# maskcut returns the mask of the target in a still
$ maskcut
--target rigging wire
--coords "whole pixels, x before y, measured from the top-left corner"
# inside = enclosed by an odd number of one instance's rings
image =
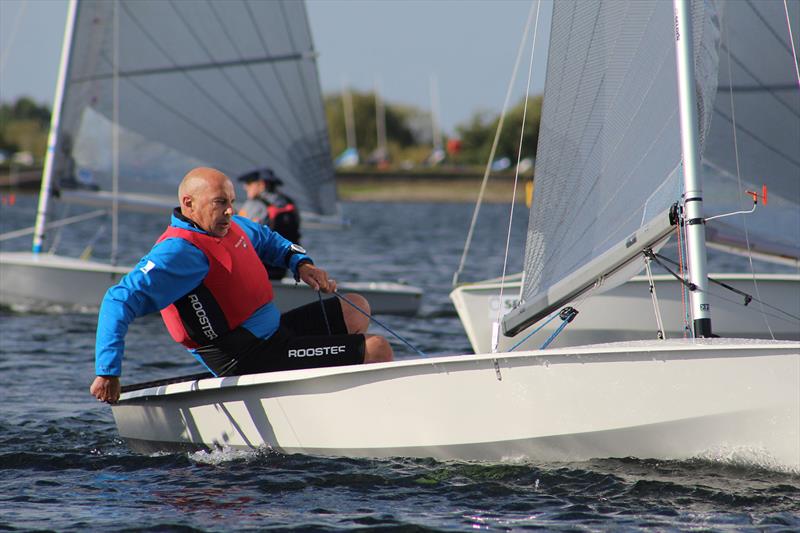
[[[528,17],[518,49],[511,78],[508,85],[506,95],[500,115],[499,120],[479,191],[478,198],[476,202],[463,251],[460,259],[458,268],[454,274],[452,284],[455,287],[458,283],[458,279],[463,270],[471,244],[478,217],[491,170],[491,165],[494,159],[505,119],[508,106],[520,63],[534,15],[534,5],[532,2]],[[538,23],[538,7],[540,1],[536,3],[537,25]]]
[[[0,56],[0,77],[2,77],[3,71],[6,65],[7,58],[13,47],[13,44],[22,19],[28,5],[27,0],[23,0],[20,5],[19,9],[17,12],[11,27],[10,35],[7,36],[2,53]]]
[[[538,26],[538,13],[541,2],[537,1],[537,14],[531,46],[531,50],[528,75],[525,98],[523,109],[523,117],[520,132],[517,162],[515,170],[514,184],[509,212],[509,218],[502,272],[500,280],[500,300],[502,303],[505,283],[513,222],[514,206],[516,202],[516,195],[519,173],[519,166],[523,145],[523,141],[528,104],[532,75],[532,70]],[[495,324],[495,328],[499,327],[500,321],[502,317],[502,306],[499,305]],[[492,352],[497,352],[497,347],[492,345]]]
[[[800,317],[770,304],[759,300],[758,298],[718,280],[708,277],[709,281],[741,296],[744,297],[744,303],[742,304],[733,300],[730,301],[746,307],[751,301],[755,301],[764,305],[784,315],[790,319],[800,322]],[[690,290],[701,290],[681,277],[658,260],[663,260],[678,267],[679,263],[669,258],[658,253],[652,253],[652,258],[663,268],[681,282],[682,285]],[[774,317],[776,315],[769,315]]]
[[[645,254],[645,266],[647,274],[649,286],[649,290],[654,307],[654,311],[658,329],[658,338],[665,340],[666,338],[666,330],[664,327],[654,281],[650,264],[651,259]]]
[[[728,79],[729,95],[731,110],[731,119],[737,181],[739,198],[741,203],[743,186],[741,176],[740,159],[740,155],[737,132],[735,102],[732,85],[732,67],[731,62],[730,47],[726,46],[728,61]],[[747,255],[754,285],[761,311],[762,317],[772,339],[774,340],[775,336],[767,318],[761,298],[758,283],[756,278],[749,236],[749,231],[747,217],[742,217]],[[727,20],[724,24],[724,37],[727,44],[728,39],[728,27]],[[752,211],[754,211],[756,207],[754,203]]]
[[[795,74],[798,84],[798,88],[800,88],[800,66],[798,65],[798,61],[797,52],[790,20],[788,8],[788,1],[784,0],[784,9],[786,17],[787,26],[789,35],[794,62]]]

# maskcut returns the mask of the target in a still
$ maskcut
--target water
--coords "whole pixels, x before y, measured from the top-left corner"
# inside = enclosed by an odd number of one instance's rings
[[[353,529],[413,531],[446,530],[634,530],[795,531],[800,529],[800,476],[763,469],[741,458],[719,463],[700,459],[682,462],[619,459],[563,464],[479,464],[400,458],[381,460],[288,456],[263,450],[144,456],[131,453],[117,437],[110,409],[87,394],[93,371],[95,315],[68,311],[43,314],[20,314],[0,310],[0,529],[97,530],[278,530],[321,531]],[[426,290],[420,318],[385,317],[381,319],[427,353],[468,353],[470,348],[446,294],[458,261],[473,207],[459,204],[345,204],[343,209],[354,225],[344,232],[304,231],[303,243],[337,279],[403,279]],[[124,378],[127,383],[196,372],[194,360],[170,341],[159,318],[137,320],[128,334]],[[166,216],[126,214],[122,220],[120,261],[131,264],[148,248],[167,220]],[[485,257],[472,256],[465,278],[476,279],[500,275],[506,228],[493,224],[480,227],[474,245]],[[27,225],[32,218],[35,199],[22,197],[14,207],[0,206],[0,232]],[[58,249],[76,255],[104,223],[92,223],[63,232]],[[503,218],[506,207],[485,205],[482,220]],[[519,212],[512,233],[516,243],[522,239],[525,217]],[[509,271],[520,270],[521,250],[512,248]],[[5,243],[3,249],[26,249],[28,239]],[[97,256],[108,255],[108,245],[101,238],[94,247]],[[413,357],[408,348],[395,341],[398,358]],[[733,259],[711,258],[718,269]]]

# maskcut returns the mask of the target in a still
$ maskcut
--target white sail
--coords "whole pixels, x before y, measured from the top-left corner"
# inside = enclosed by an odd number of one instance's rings
[[[708,226],[708,241],[715,244],[763,253],[794,260],[800,260],[800,119],[800,94],[787,18],[793,31],[796,45],[800,28],[800,1],[791,0],[784,5],[783,0],[731,2],[723,4],[724,23],[719,60],[719,83],[712,121],[704,155],[707,166],[704,189],[709,216],[748,208],[753,204],[745,189],[761,192],[762,183],[768,190],[768,203],[749,215],[732,217],[711,221]]]
[[[314,50],[303,1],[211,0],[200,2],[133,0],[71,0],[68,17],[33,245],[33,253],[0,252],[0,303],[38,308],[52,304],[95,307],[107,289],[130,269],[116,266],[115,232],[118,209],[160,212],[164,217],[177,203],[177,184],[193,165],[217,167],[233,178],[257,168],[270,167],[284,181],[284,189],[302,210],[304,227],[331,228],[343,225],[336,201],[336,188]],[[52,190],[63,200],[112,208],[112,264],[56,255],[52,244],[44,255],[46,219]],[[421,302],[421,289],[382,281],[343,283],[339,287],[370,295],[373,313],[415,314]],[[315,300],[316,294],[305,285],[274,283],[276,300],[285,310]],[[69,217],[73,223],[85,217]]]
[[[536,168],[536,192],[532,207],[525,258],[525,274],[521,307],[506,317],[503,329],[510,335],[551,312],[639,255],[642,249],[664,239],[671,231],[668,208],[681,197],[681,159],[672,2],[655,1],[614,1],[610,2],[562,2],[554,5],[547,75]],[[708,129],[716,88],[719,35],[718,7],[712,2],[693,3],[695,56],[701,144]]]
[[[118,1],[119,30],[119,55],[118,59],[121,193],[161,193],[173,197],[179,180],[191,165],[203,164],[219,168],[233,177],[259,167],[269,166],[283,179],[286,191],[304,211],[326,215],[336,213],[335,185],[314,51],[304,3],[288,1],[265,2],[246,0],[198,2]],[[87,0],[78,3],[60,131],[55,175],[61,190],[75,184],[84,194],[96,188],[109,190],[111,122],[113,114],[113,2]]]

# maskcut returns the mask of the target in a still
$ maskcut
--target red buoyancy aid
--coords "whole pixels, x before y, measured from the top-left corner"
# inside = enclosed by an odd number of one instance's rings
[[[278,215],[285,213],[290,213],[296,211],[296,206],[292,203],[288,203],[283,206],[277,206],[273,204],[268,204],[267,207],[269,219],[270,221],[274,221]]]
[[[160,236],[157,243],[169,238],[181,238],[193,244],[205,254],[209,262],[209,271],[199,286],[160,312],[173,339],[190,349],[211,344],[218,337],[238,327],[260,307],[272,301],[273,290],[265,268],[244,231],[234,221],[226,235],[221,238],[171,226]]]

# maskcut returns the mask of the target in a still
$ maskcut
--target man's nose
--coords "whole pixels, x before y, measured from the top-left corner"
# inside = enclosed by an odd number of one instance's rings
[[[232,205],[231,205],[225,210],[225,214],[229,216],[232,216],[234,213],[234,209]]]

